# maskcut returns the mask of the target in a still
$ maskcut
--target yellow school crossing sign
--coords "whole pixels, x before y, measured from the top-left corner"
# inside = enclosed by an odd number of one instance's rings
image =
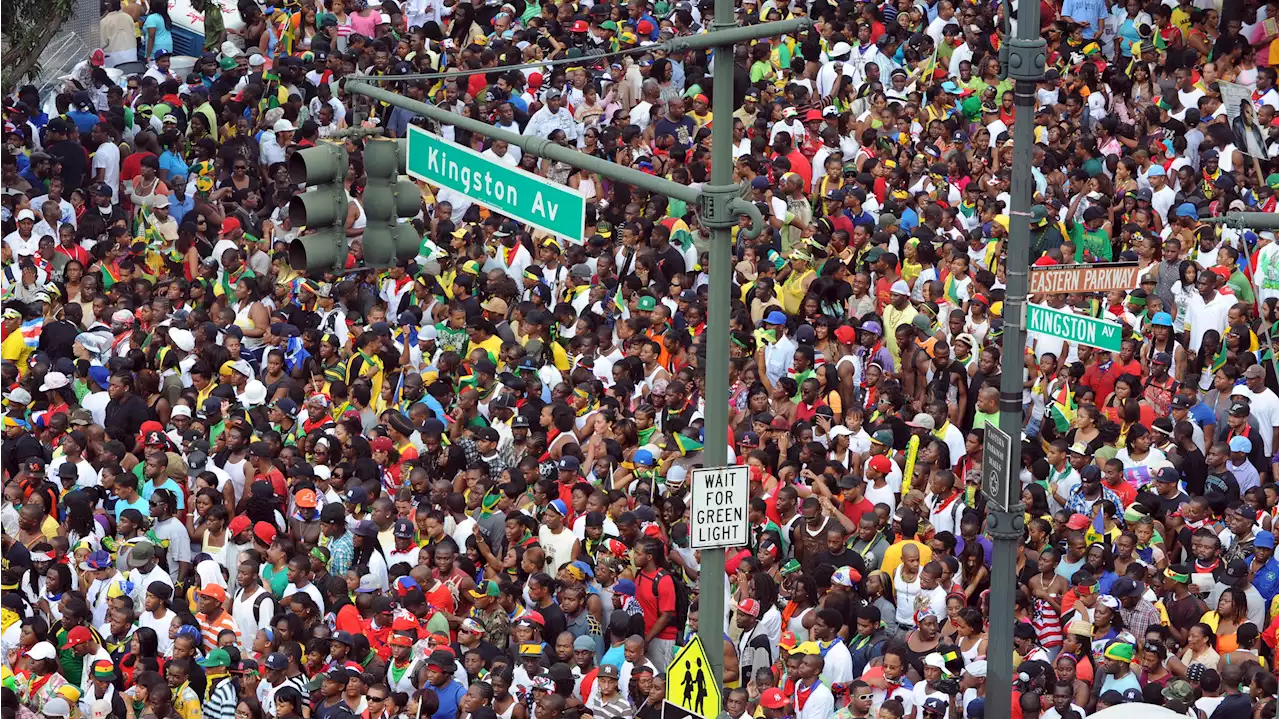
[[[675,656],[665,672],[667,678],[664,715],[667,719],[673,719],[682,715],[700,717],[704,719],[716,719],[721,712],[722,700],[719,684],[719,677],[713,676],[702,641],[695,635]]]

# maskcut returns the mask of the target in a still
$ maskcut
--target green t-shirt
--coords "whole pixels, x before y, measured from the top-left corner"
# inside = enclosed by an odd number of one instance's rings
[[[1070,238],[1076,247],[1074,261],[1078,263],[1085,262],[1084,255],[1086,249],[1094,258],[1095,262],[1099,260],[1109,262],[1113,259],[1111,242],[1109,236],[1100,230],[1096,231],[1088,231],[1082,223],[1074,223],[1069,231]]]
[[[990,413],[986,413],[979,411],[975,411],[972,428],[975,429],[985,428],[988,424],[999,427],[999,412]]]
[[[288,565],[277,571],[269,564],[264,564],[261,570],[262,580],[269,589],[274,597],[278,598],[282,596],[289,583],[288,576]]]
[[[437,334],[437,346],[442,351],[453,351],[465,358],[469,340],[469,336],[465,328],[454,330],[445,321],[436,324]]]
[[[1236,268],[1226,284],[1232,289],[1239,301],[1250,304],[1253,304],[1255,300],[1251,282]]]

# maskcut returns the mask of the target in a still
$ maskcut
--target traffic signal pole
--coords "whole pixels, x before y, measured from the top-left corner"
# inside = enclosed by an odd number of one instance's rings
[[[703,220],[714,231],[709,250],[710,283],[708,301],[706,365],[703,369],[705,390],[704,454],[706,467],[719,467],[727,465],[728,427],[729,324],[732,262],[731,229],[735,219],[729,208],[703,205]],[[734,0],[715,0],[713,23],[707,37],[720,39],[714,50],[712,110],[712,152],[711,181],[705,201],[717,204],[738,196],[738,187],[732,184],[734,163],[732,154],[733,74],[734,63],[732,43],[725,39],[735,26]],[[724,599],[725,593],[724,548],[701,550],[699,585],[699,636],[706,651],[712,677],[723,684],[723,650],[725,615]]]
[[[813,27],[809,17],[742,27],[735,25],[734,0],[715,0],[715,16],[710,33],[676,38],[653,47],[668,51],[714,49],[712,108],[712,153],[711,180],[699,190],[567,148],[540,137],[531,137],[501,130],[481,121],[462,116],[370,84],[379,81],[396,81],[397,77],[373,78],[365,76],[346,80],[343,85],[348,92],[411,111],[435,121],[507,143],[537,157],[553,160],[695,206],[702,225],[712,230],[709,257],[710,290],[706,340],[705,393],[704,466],[724,467],[728,456],[728,378],[732,256],[731,228],[745,215],[751,220],[751,228],[740,230],[742,238],[753,238],[763,231],[766,223],[756,205],[741,198],[740,185],[733,182],[732,136],[734,45],[757,39],[801,32]],[[701,551],[699,583],[699,634],[707,653],[712,676],[722,684],[725,625],[725,595],[724,549]]]
[[[1015,114],[1009,237],[1006,260],[1006,286],[999,428],[1016,442],[1022,436],[1023,414],[1023,393],[1031,211],[1034,180],[1032,173],[1033,124],[1036,84],[1043,78],[1046,56],[1046,42],[1040,34],[1039,2],[1018,2],[1017,34],[1011,39],[1007,30],[1012,8],[1007,0],[1003,5],[1007,44],[1000,51],[1002,74],[1014,79]],[[1017,544],[1022,540],[1024,519],[1017,461],[1008,462],[1009,476],[1004,479],[1008,491],[1007,512],[997,507],[988,512],[987,529],[993,541],[992,590],[989,598],[993,629],[990,633],[986,716],[1011,717],[1013,678],[1013,620],[1015,608]]]

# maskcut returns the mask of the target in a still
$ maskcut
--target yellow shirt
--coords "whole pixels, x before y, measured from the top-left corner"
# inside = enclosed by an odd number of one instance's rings
[[[880,569],[893,578],[895,570],[902,564],[901,556],[904,545],[913,544],[918,548],[920,555],[920,563],[922,567],[932,559],[932,550],[929,545],[915,540],[904,540],[891,545],[886,551]]]
[[[495,364],[500,371],[503,365],[499,358],[502,342],[501,338],[497,335],[493,335],[481,342],[471,341],[468,346],[468,356],[478,347],[482,348],[488,353],[489,357]]]
[[[20,329],[15,329],[8,334],[0,345],[0,356],[5,361],[14,362],[18,369],[19,376],[25,376],[27,369],[27,360],[34,350],[27,345]]]

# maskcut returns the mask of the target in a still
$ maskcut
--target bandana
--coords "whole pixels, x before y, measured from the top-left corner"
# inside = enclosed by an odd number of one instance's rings
[[[1177,583],[1184,584],[1190,583],[1192,577],[1188,574],[1180,573],[1174,571],[1170,568],[1166,568],[1164,571],[1164,576],[1169,579]]]

